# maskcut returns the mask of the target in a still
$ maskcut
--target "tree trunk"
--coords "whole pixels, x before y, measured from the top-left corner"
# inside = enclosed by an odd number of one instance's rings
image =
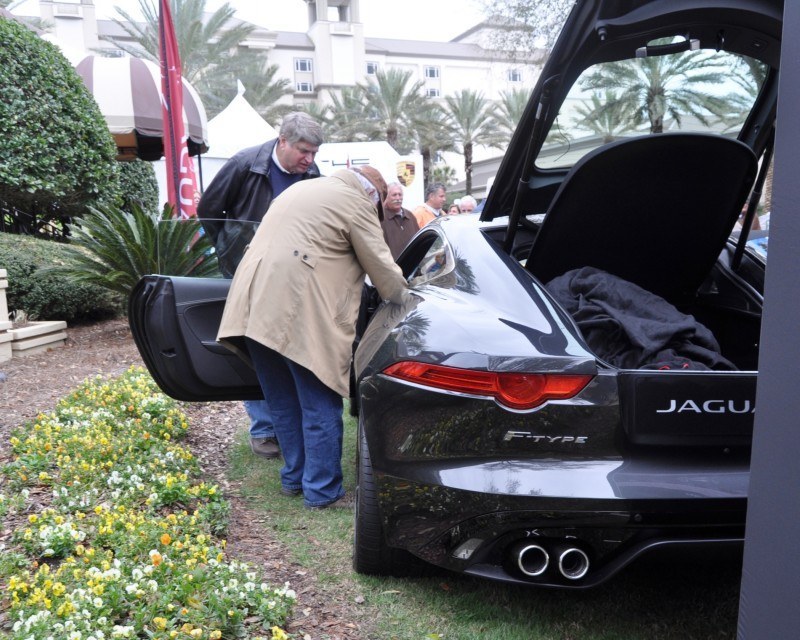
[[[393,149],[397,150],[398,134],[398,130],[393,127],[386,130],[386,136],[387,142],[391,145]]]
[[[464,146],[464,165],[466,177],[465,184],[465,190],[467,195],[471,195],[472,191],[472,181],[473,159],[473,145],[467,142]]]
[[[431,180],[432,163],[431,158],[432,154],[431,149],[426,147],[419,150],[422,157],[423,181],[423,191],[426,189]]]

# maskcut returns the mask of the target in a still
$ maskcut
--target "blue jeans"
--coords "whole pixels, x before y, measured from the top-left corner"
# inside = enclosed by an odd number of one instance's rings
[[[310,371],[257,342],[247,339],[248,349],[273,418],[275,431],[284,460],[284,466],[281,471],[281,483],[284,488],[292,490],[302,489],[306,506],[325,506],[341,498],[344,494],[341,463],[343,431],[343,402],[339,394],[327,387]]]
[[[249,401],[243,401],[246,410],[251,421],[249,432],[250,438],[275,438],[275,432],[273,423],[267,402],[263,400],[251,400]]]

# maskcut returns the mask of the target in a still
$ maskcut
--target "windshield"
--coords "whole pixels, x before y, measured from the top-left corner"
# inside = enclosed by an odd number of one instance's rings
[[[713,133],[733,137],[737,136],[755,102],[767,74],[768,66],[756,60],[724,51],[698,50],[602,63],[585,70],[569,92],[549,132],[547,139],[536,160],[536,166],[544,169],[571,167],[580,158],[594,149],[615,140],[647,134],[674,131]],[[673,43],[675,39],[664,39],[649,44]]]

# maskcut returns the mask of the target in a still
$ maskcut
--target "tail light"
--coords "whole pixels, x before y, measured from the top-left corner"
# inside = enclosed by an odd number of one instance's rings
[[[588,375],[536,374],[529,373],[481,371],[457,368],[412,361],[401,361],[390,366],[382,372],[388,376],[431,388],[494,398],[499,403],[509,408],[517,410],[530,410],[550,400],[571,398],[578,394],[594,376]]]

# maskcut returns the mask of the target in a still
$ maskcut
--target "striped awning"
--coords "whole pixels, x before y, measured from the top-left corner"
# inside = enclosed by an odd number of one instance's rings
[[[152,62],[137,58],[112,58],[96,56],[87,56],[77,65],[76,70],[99,106],[118,147],[118,159],[138,157],[145,160],[157,160],[163,156],[163,125],[161,103],[161,79],[159,67]],[[187,146],[191,156],[205,153],[208,149],[207,117],[199,96],[192,86],[183,79],[184,127],[188,134]]]

